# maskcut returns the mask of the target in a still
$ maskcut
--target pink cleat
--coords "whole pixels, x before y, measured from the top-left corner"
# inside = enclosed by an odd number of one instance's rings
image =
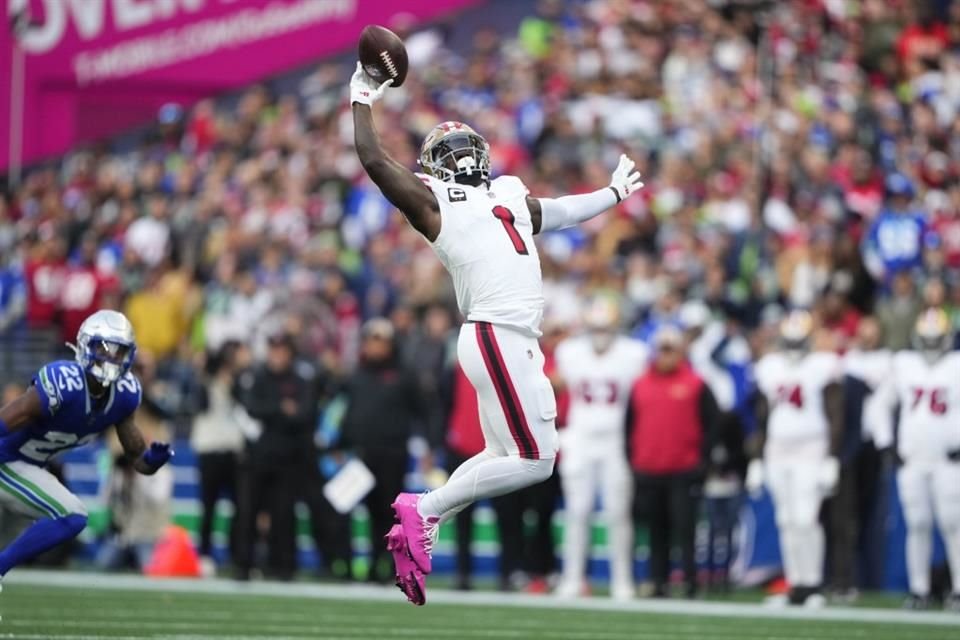
[[[393,555],[395,563],[397,579],[396,584],[401,590],[410,602],[417,606],[425,605],[425,577],[410,556],[407,544],[401,526],[398,524],[393,526],[386,536],[387,548]]]
[[[434,516],[425,518],[420,515],[417,506],[419,499],[419,495],[408,493],[400,493],[392,505],[406,541],[408,553],[424,575],[431,573],[432,567],[432,550],[439,531],[439,518]]]

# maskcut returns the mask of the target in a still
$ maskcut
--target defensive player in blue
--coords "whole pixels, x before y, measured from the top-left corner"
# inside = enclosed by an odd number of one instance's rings
[[[50,458],[64,451],[91,442],[108,427],[115,426],[122,448],[139,473],[150,475],[165,464],[173,454],[169,444],[155,442],[148,447],[132,418],[141,401],[141,385],[130,370],[136,350],[133,328],[127,318],[117,311],[100,310],[88,317],[78,331],[75,361],[62,360],[49,363],[40,369],[26,392],[0,409],[0,499],[16,510],[37,519],[0,553],[0,579],[15,566],[59,544],[76,537],[86,526],[87,514],[84,504],[44,468]]]

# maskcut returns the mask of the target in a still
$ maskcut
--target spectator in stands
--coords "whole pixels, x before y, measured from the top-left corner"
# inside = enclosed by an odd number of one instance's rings
[[[342,391],[346,398],[347,408],[342,424],[341,447],[354,453],[374,474],[378,483],[365,500],[371,521],[370,531],[372,556],[370,578],[378,582],[392,583],[394,579],[392,560],[381,542],[393,524],[392,500],[403,488],[408,466],[407,441],[421,427],[426,416],[421,391],[414,376],[404,368],[399,358],[394,328],[390,321],[383,318],[372,318],[363,325],[359,366],[344,382]]]
[[[849,297],[853,282],[843,273],[833,275],[819,302],[819,321],[824,329],[831,333],[838,350],[842,353],[848,348],[857,333],[862,315],[850,304]]]
[[[873,222],[864,240],[864,261],[870,273],[877,281],[889,283],[892,276],[902,271],[912,271],[922,268],[923,249],[928,230],[928,223],[926,213],[911,206],[915,196],[914,186],[904,174],[892,173],[886,177],[885,187],[887,205]]]
[[[113,276],[98,269],[96,263],[99,244],[95,235],[88,233],[81,239],[76,254],[70,262],[65,272],[59,305],[61,312],[61,339],[66,342],[74,342],[80,326],[87,317],[102,307],[106,294],[111,290],[119,287],[119,283]]]
[[[665,326],[653,336],[654,360],[648,372],[639,378],[632,389],[628,415],[628,445],[636,486],[635,498],[639,524],[648,528],[650,537],[650,574],[654,597],[664,597],[668,595],[671,550],[675,544],[680,550],[685,595],[692,598],[697,592],[694,537],[706,464],[715,442],[714,436],[719,422],[719,409],[709,388],[686,361],[684,336],[676,327]]]
[[[0,254],[0,335],[5,335],[20,324],[23,318],[26,305],[23,274],[15,261],[11,260],[9,254]]]
[[[292,338],[285,333],[274,333],[269,337],[265,363],[243,373],[238,378],[238,396],[249,415],[260,423],[260,435],[247,443],[238,499],[238,549],[235,560],[238,579],[247,580],[254,566],[254,552],[258,536],[258,515],[265,510],[270,515],[267,573],[280,580],[292,580],[296,568],[294,503],[298,494],[303,456],[315,453],[313,433],[316,426],[319,400],[316,368],[308,362],[297,359],[296,347]]]
[[[891,293],[889,297],[881,299],[877,306],[876,314],[881,326],[884,339],[884,346],[893,351],[909,348],[911,337],[916,320],[922,308],[922,303],[917,294],[914,275],[908,271],[900,271],[892,276]]]
[[[0,254],[0,346],[2,346],[2,360],[0,365],[11,377],[21,371],[21,376],[34,367],[36,363],[30,362],[18,368],[16,361],[25,359],[21,350],[28,335],[24,322],[26,295],[24,277],[19,265],[6,254]]]
[[[52,329],[57,319],[60,299],[66,268],[67,243],[63,238],[53,236],[41,240],[32,246],[27,247],[28,255],[24,263],[24,276],[27,294],[26,319],[28,327],[34,330]]]
[[[204,379],[198,388],[191,433],[190,444],[197,456],[200,490],[201,512],[199,546],[203,574],[210,575],[215,572],[212,538],[217,501],[222,498],[231,501],[232,513],[237,514],[237,490],[239,458],[245,444],[241,426],[247,416],[241,414],[244,410],[233,396],[236,368],[235,357],[239,344],[227,341],[217,352],[207,356]],[[231,553],[236,553],[236,518],[231,523],[229,540]]]
[[[191,306],[197,302],[190,297],[194,294],[191,284],[183,272],[158,266],[148,271],[143,289],[137,291],[128,298],[124,311],[132,324],[141,350],[149,352],[160,360],[172,355],[186,335],[189,324]]]

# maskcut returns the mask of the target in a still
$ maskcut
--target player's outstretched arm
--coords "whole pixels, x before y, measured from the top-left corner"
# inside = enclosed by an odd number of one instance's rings
[[[145,475],[152,475],[174,455],[169,444],[156,442],[150,444],[149,449],[141,432],[134,422],[132,416],[115,426],[116,431],[125,455],[134,461],[133,466],[136,471]]]
[[[371,105],[381,97],[393,80],[388,80],[377,87],[358,63],[356,71],[351,79],[350,88],[354,123],[355,145],[362,166],[387,199],[401,211],[413,227],[432,242],[436,239],[440,231],[439,205],[435,197],[411,171],[391,158],[384,150],[374,126]]]
[[[0,438],[4,435],[18,431],[30,424],[43,415],[43,410],[39,394],[36,388],[31,387],[12,401],[0,408]]]
[[[570,227],[590,219],[617,204],[630,195],[644,186],[639,172],[634,171],[635,163],[625,155],[621,155],[619,163],[613,173],[609,187],[585,194],[564,196],[559,198],[527,198],[527,204],[531,214],[534,233]]]

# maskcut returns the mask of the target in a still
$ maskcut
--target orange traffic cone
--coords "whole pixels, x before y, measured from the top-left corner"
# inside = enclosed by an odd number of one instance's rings
[[[180,526],[170,525],[165,531],[157,543],[155,547],[150,561],[144,570],[145,574],[152,577],[201,577],[201,568],[199,558],[187,531]]]

